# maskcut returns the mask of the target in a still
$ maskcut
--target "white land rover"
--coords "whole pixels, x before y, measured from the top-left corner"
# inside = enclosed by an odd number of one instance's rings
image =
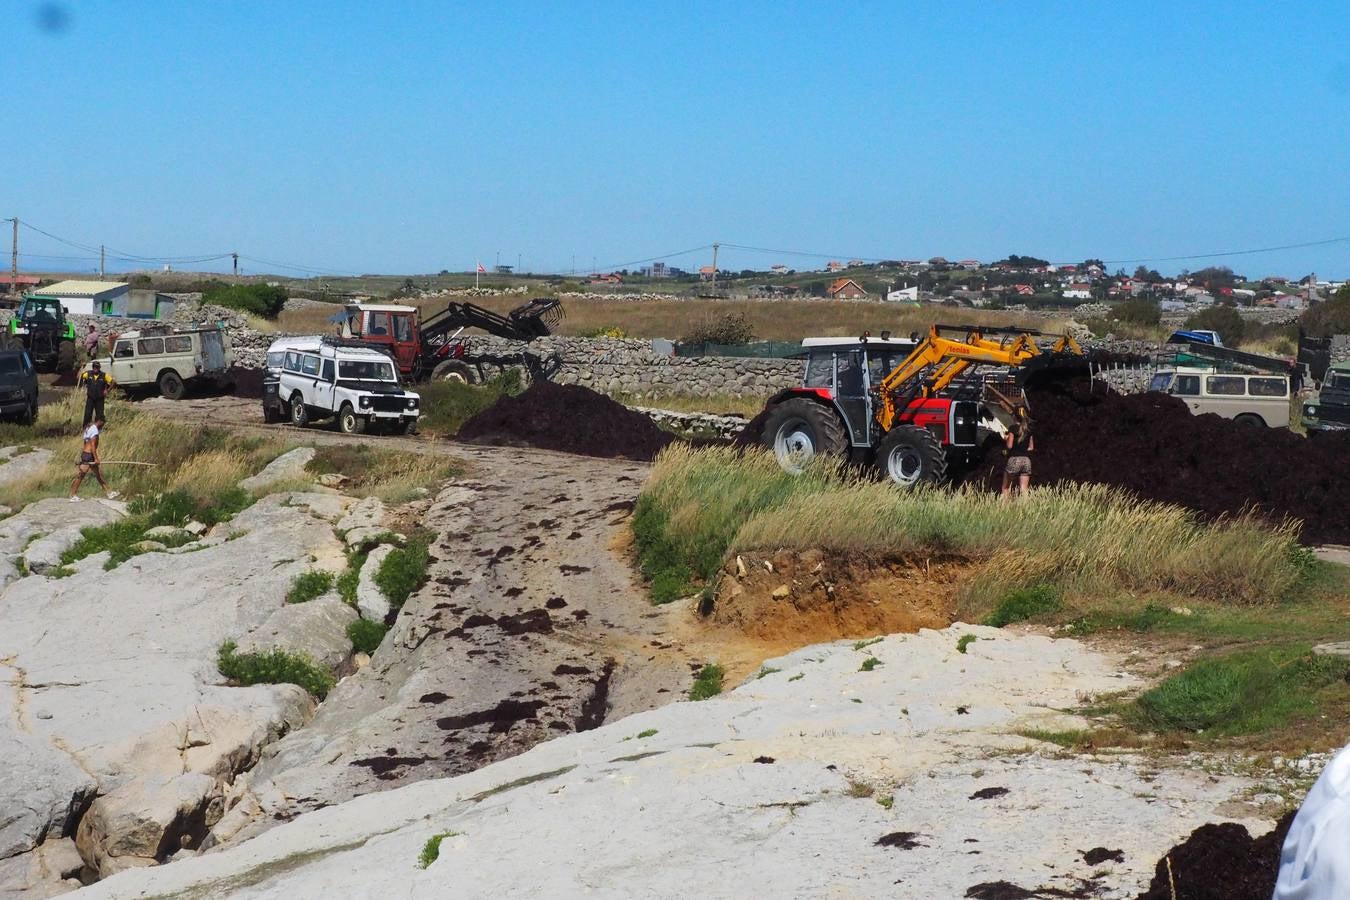
[[[278,396],[287,402],[292,424],[303,426],[312,420],[332,417],[336,428],[343,433],[358,433],[372,426],[386,426],[403,434],[412,430],[420,414],[419,395],[403,389],[399,382],[397,370],[388,355],[368,348],[344,346],[326,339],[315,348],[294,348],[286,350],[279,375]]]

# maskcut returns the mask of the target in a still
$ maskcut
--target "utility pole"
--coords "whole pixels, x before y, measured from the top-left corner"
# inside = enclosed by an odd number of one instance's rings
[[[236,278],[239,274],[238,265],[239,255],[236,251],[231,254],[232,258],[233,268],[233,274]]]
[[[13,217],[11,220],[13,228],[12,233],[11,276],[11,280],[10,291],[17,296],[18,290],[17,274],[18,272],[18,229],[19,221],[17,217]]]
[[[100,244],[100,258],[99,275],[101,282],[105,276],[105,246]]]
[[[720,242],[714,242],[713,247],[713,254],[712,273],[711,288],[714,293],[716,290],[716,283],[718,267],[718,253],[720,246]]]

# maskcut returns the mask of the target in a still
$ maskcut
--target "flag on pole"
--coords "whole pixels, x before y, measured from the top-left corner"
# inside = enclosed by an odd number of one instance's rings
[[[477,270],[476,268],[477,273],[486,273],[486,269],[481,263],[477,263]]]

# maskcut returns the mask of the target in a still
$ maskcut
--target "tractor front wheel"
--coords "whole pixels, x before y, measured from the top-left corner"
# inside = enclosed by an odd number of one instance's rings
[[[927,429],[911,425],[901,425],[895,427],[883,437],[878,446],[875,461],[884,476],[900,487],[911,488],[921,483],[939,484],[947,479],[947,459],[942,447],[935,435]]]
[[[432,370],[431,381],[451,381],[466,384],[475,384],[476,380],[473,370],[468,364],[458,360],[448,360],[440,363]]]
[[[773,452],[780,466],[790,474],[800,474],[812,459],[820,455],[843,455],[848,446],[843,423],[835,410],[819,402],[799,397],[787,400],[774,406],[765,423],[761,442]]]

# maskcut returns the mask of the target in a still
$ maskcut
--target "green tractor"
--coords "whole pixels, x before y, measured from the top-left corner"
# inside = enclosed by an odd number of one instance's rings
[[[75,326],[66,317],[63,306],[58,299],[29,297],[24,299],[9,321],[5,343],[6,348],[27,350],[38,370],[48,372],[68,372],[76,366]]]

